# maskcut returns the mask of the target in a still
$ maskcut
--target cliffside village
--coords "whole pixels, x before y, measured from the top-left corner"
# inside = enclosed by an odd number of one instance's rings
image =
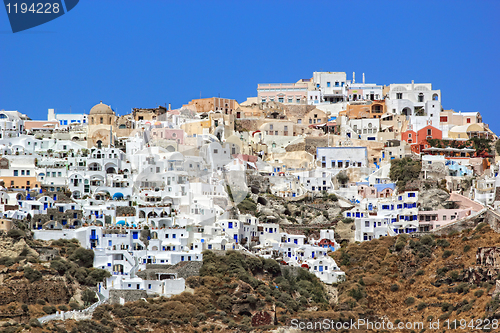
[[[449,224],[472,217],[487,209],[499,210],[500,202],[496,194],[500,179],[492,145],[498,138],[483,121],[479,112],[459,112],[442,108],[442,94],[429,83],[411,83],[383,85],[357,80],[354,72],[349,80],[345,72],[314,72],[311,79],[301,79],[294,83],[257,84],[257,96],[240,103],[233,99],[213,97],[193,100],[179,109],[163,106],[152,108],[134,108],[129,114],[118,116],[113,108],[101,101],[93,106],[88,114],[60,114],[49,108],[47,120],[32,120],[18,111],[0,111],[0,191],[1,229],[10,230],[16,220],[27,220],[36,240],[78,239],[82,246],[95,250],[94,266],[110,271],[111,276],[98,286],[100,294],[108,296],[110,290],[144,290],[147,294],[174,295],[185,290],[185,280],[167,267],[184,262],[202,262],[204,250],[222,251],[233,249],[255,256],[275,258],[285,265],[304,267],[328,284],[342,282],[346,277],[328,253],[340,247],[333,220],[342,220],[355,228],[353,241],[364,242],[384,236],[435,231]],[[292,203],[319,198],[335,198],[341,212],[336,216],[322,217],[314,226],[316,233],[284,232],[283,226],[305,223],[301,218],[267,214],[269,197]],[[406,158],[422,165],[417,179],[402,185],[391,179],[391,164]],[[445,206],[435,209],[424,206],[419,199],[426,190],[424,184],[433,184],[450,193]],[[241,204],[255,203],[253,212],[240,210]],[[248,183],[248,176],[259,180],[257,185]]]

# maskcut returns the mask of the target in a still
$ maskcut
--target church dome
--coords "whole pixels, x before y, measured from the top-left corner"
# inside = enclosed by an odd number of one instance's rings
[[[110,106],[102,103],[102,100],[100,103],[91,108],[90,113],[91,114],[114,114],[114,113]]]

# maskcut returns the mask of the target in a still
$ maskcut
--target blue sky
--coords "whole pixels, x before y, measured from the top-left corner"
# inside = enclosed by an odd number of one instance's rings
[[[313,71],[346,71],[350,80],[355,70],[359,82],[364,71],[367,83],[432,83],[435,89],[441,89],[443,108],[479,112],[496,133],[500,133],[500,122],[496,122],[495,107],[491,105],[499,90],[500,21],[496,17],[500,11],[500,1],[201,1],[112,1],[82,0],[74,9],[56,20],[23,32],[12,34],[5,10],[0,9],[0,109],[21,111],[34,119],[46,119],[47,108],[55,108],[57,113],[86,112],[100,100],[111,105],[119,115],[127,113],[134,107],[153,107],[170,103],[177,108],[195,98],[218,96],[244,101],[248,96],[256,96],[257,83],[294,82],[301,78],[311,78]]]

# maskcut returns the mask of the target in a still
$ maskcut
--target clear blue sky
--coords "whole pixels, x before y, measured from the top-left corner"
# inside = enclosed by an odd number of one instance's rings
[[[301,78],[311,78],[313,71],[346,71],[350,79],[354,70],[359,80],[364,71],[367,82],[381,84],[418,82],[431,84],[442,91],[442,104],[445,109],[480,112],[496,133],[500,133],[500,123],[495,115],[497,106],[493,105],[500,87],[499,73],[500,39],[500,1],[227,1],[102,1],[82,0],[72,11],[55,20],[24,32],[12,34],[5,10],[0,8],[0,109],[21,111],[34,119],[46,119],[47,108],[55,108],[57,113],[85,112],[101,100],[110,105],[121,115],[127,113],[134,107],[152,107],[170,102],[175,109],[195,98],[219,96],[243,101],[249,96],[256,96],[257,83],[294,82]]]

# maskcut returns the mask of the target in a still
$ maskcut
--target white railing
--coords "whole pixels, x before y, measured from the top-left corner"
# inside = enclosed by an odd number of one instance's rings
[[[90,306],[82,310],[76,310],[64,312],[64,311],[59,312],[39,318],[38,317],[38,321],[42,324],[46,323],[53,320],[80,320],[91,319],[94,311],[97,307],[105,303],[109,299],[99,292],[95,292],[98,298],[98,301]]]

